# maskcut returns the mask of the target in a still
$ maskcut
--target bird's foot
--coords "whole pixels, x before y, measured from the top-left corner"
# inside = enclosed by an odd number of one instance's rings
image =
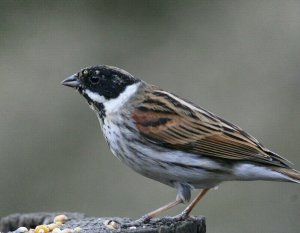
[[[142,226],[142,225],[150,222],[151,218],[149,215],[145,215],[140,218],[136,220],[132,221],[128,223],[125,223],[121,224],[120,228],[124,228],[137,227]]]
[[[150,222],[150,219],[152,224],[153,224],[161,222],[174,222],[183,221],[189,218],[191,218],[186,211],[184,211],[178,215],[174,216],[166,216],[161,218],[155,219],[154,219],[148,215],[145,215],[140,218],[136,220],[125,223],[122,224],[118,223],[118,227],[119,229],[126,228],[140,227],[144,224],[146,224]]]
[[[176,222],[183,221],[189,218],[192,218],[186,213],[188,212],[183,211],[183,212],[175,216],[167,216],[160,218],[156,219],[152,219],[151,222],[155,223],[164,222]]]
[[[186,212],[188,211],[184,211],[179,214],[173,217],[175,221],[181,221],[185,220],[190,217],[188,213]]]

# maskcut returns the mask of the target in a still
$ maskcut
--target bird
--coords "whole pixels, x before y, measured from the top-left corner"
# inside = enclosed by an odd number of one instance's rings
[[[96,114],[106,141],[112,153],[120,160],[139,174],[177,189],[176,199],[167,204],[142,216],[131,225],[146,223],[163,212],[181,203],[185,204],[190,203],[182,212],[173,218],[179,221],[188,218],[192,210],[208,191],[225,181],[249,181],[258,180],[291,182],[300,184],[300,172],[292,168],[288,160],[265,147],[262,143],[239,127],[231,123],[195,104],[170,92],[164,90],[157,86],[148,83],[119,68],[106,65],[97,65],[81,69],[78,73],[69,76],[61,84],[74,88],[82,95],[90,107]],[[190,202],[192,189],[201,189],[201,191],[192,202]]]

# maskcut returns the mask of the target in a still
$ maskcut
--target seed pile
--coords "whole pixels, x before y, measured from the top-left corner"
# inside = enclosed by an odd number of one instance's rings
[[[75,229],[68,228],[61,230],[59,227],[65,223],[67,220],[68,222],[68,217],[65,215],[58,215],[54,218],[53,223],[46,225],[39,225],[34,229],[28,229],[25,227],[19,227],[16,231],[15,229],[14,233],[51,233],[49,232],[56,233],[74,233],[82,231],[80,227],[73,228]]]

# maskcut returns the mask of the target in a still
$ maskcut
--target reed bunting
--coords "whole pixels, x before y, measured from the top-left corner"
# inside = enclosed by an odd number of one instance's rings
[[[129,73],[119,68],[104,65],[100,65],[83,69],[78,73],[71,76],[64,80],[62,84],[76,89],[86,100],[97,116],[107,143],[113,154],[124,163],[140,174],[175,188],[178,192],[175,200],[158,209],[146,214],[134,223],[145,223],[162,212],[181,203],[189,203],[191,196],[191,189],[202,189],[201,193],[189,204],[183,212],[175,217],[178,220],[187,218],[194,207],[209,190],[224,181],[238,180],[243,181],[259,180],[282,181],[300,183],[300,172],[292,169],[286,159],[264,147],[260,142],[237,126],[190,102],[176,95],[136,78]]]

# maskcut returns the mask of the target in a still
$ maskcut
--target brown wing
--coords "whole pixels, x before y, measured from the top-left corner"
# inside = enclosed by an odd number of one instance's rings
[[[147,98],[138,105],[132,116],[135,121],[137,128],[145,138],[153,143],[164,146],[168,148],[206,156],[231,160],[245,160],[284,167],[288,167],[287,160],[272,152],[266,148],[253,137],[245,132],[240,128],[228,122],[201,108],[174,95],[162,90],[155,90],[147,93]]]

